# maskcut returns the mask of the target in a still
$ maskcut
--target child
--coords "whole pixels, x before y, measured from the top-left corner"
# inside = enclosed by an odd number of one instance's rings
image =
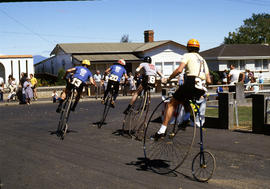
[[[57,94],[56,90],[53,90],[52,97],[53,103],[57,103],[56,102],[59,98],[58,94]]]
[[[33,97],[33,91],[31,87],[32,87],[30,80],[30,78],[27,78],[23,85],[23,90],[25,91],[23,91],[26,97],[26,102],[29,106],[31,102],[31,100]]]

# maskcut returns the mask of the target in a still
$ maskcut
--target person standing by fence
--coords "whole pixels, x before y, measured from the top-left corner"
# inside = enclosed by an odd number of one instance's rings
[[[96,83],[95,92],[95,97],[96,99],[101,97],[101,88],[102,86],[101,81],[102,77],[99,70],[97,70],[95,75],[94,73],[94,79]]]
[[[23,89],[25,96],[26,102],[29,106],[31,102],[31,100],[33,97],[33,92],[31,83],[30,78],[27,78],[23,85]]]
[[[263,76],[262,71],[260,71],[258,76],[259,82],[259,89],[262,90],[263,88],[264,79]]]
[[[33,99],[36,100],[37,100],[37,80],[32,73],[31,75],[30,73],[30,81],[32,86],[33,94]]]

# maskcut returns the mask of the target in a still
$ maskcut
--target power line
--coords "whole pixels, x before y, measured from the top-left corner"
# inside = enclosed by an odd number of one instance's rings
[[[35,35],[44,41],[45,41],[50,44],[55,44],[53,43],[42,36],[38,33],[34,31],[30,28],[18,20],[11,16],[6,12],[4,10],[0,9],[0,13],[1,12],[9,18],[13,20],[15,22],[20,25],[31,33]]]
[[[270,1],[268,0],[236,0],[238,1],[234,0],[223,0],[225,1],[229,1],[235,3],[247,4],[261,6],[270,6]]]

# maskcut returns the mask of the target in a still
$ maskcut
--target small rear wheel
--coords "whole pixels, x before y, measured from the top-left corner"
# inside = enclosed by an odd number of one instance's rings
[[[215,158],[212,153],[211,153],[207,151],[201,151],[203,152],[199,152],[194,158],[192,162],[192,174],[195,179],[200,182],[206,182],[210,179],[211,179],[215,170],[216,166],[216,162]]]

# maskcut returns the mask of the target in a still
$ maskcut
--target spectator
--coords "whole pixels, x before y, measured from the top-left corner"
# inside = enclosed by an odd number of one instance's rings
[[[17,87],[15,80],[16,79],[11,76],[13,75],[9,75],[8,79],[8,83],[9,93],[7,101],[14,100],[15,100],[16,95]]]
[[[136,88],[138,88],[138,87],[141,83],[143,78],[140,73],[136,73],[138,74],[135,74],[135,79],[134,77],[136,84]]]
[[[4,88],[4,81],[2,77],[0,77],[0,102],[3,102],[3,98]]]
[[[95,97],[96,99],[101,97],[101,87],[102,87],[101,83],[101,79],[102,77],[99,70],[98,71],[97,69],[96,74],[94,74],[94,81],[96,82],[95,91]]]
[[[109,77],[108,75],[105,75],[103,81],[104,93],[106,91],[108,83]]]
[[[250,71],[249,71],[248,76],[249,80],[252,80],[250,79],[254,77],[254,72]]]
[[[251,86],[250,90],[254,91],[256,94],[259,90],[259,86],[257,82],[256,83],[256,79],[257,78],[253,77],[251,79]]]
[[[18,92],[17,90],[17,95],[20,102],[20,104],[26,104],[26,100],[24,87],[22,86],[24,86],[24,82],[25,82],[27,78],[27,74],[23,72],[22,71],[21,76],[19,88]]]
[[[134,77],[130,71],[128,79],[129,87],[131,95],[133,95],[133,93],[136,89],[136,85],[135,82]]]
[[[27,78],[23,85],[23,92],[25,95],[26,102],[29,106],[31,102],[31,100],[33,97],[33,92],[30,78]]]
[[[227,84],[227,70],[225,69],[222,74],[222,84]]]
[[[262,71],[260,71],[259,74],[258,79],[259,77],[259,87],[261,91],[263,89],[263,85],[264,81]]]
[[[54,91],[53,89],[52,97],[53,103],[57,103],[56,102],[59,98],[58,94],[55,89]]]
[[[230,71],[228,75],[228,81],[229,81],[231,85],[233,85],[238,82],[240,73],[240,71],[234,68],[236,67],[234,65],[230,65]]]
[[[249,75],[250,70],[246,69],[245,72],[244,84],[248,84],[250,80]]]
[[[37,80],[32,73],[31,75],[30,73],[30,79],[32,87],[34,97],[32,98],[35,100],[37,100]]]
[[[182,73],[179,74],[178,82],[179,86],[180,86],[184,84],[184,75],[185,71],[183,69]]]
[[[124,75],[123,77],[122,77],[120,82],[123,94],[123,96],[127,96],[128,90],[128,86],[129,88],[128,83],[128,79],[127,82]]]

